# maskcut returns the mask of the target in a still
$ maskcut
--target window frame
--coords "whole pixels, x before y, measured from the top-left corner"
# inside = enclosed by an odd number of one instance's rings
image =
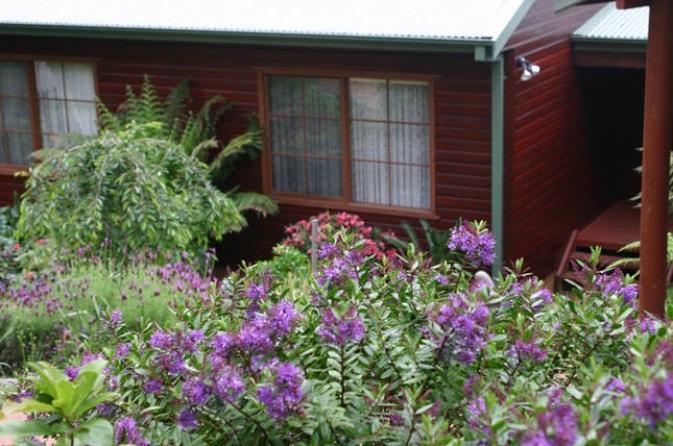
[[[263,131],[262,172],[263,191],[279,203],[283,204],[375,214],[422,218],[435,220],[440,218],[436,212],[435,116],[435,79],[439,76],[410,73],[395,73],[364,71],[311,69],[280,67],[258,67],[258,82],[260,121]],[[364,78],[406,81],[419,81],[428,83],[428,133],[428,155],[430,182],[429,187],[429,208],[416,208],[356,202],[352,198],[351,126],[349,78]],[[268,78],[275,75],[334,78],[339,79],[341,104],[342,170],[342,195],[338,197],[319,196],[301,193],[283,192],[275,191],[273,187],[273,172],[271,146],[269,127],[269,97]]]
[[[23,54],[19,55],[15,54],[0,53],[0,61],[10,61],[23,62],[28,65],[27,75],[28,89],[29,112],[31,116],[31,133],[33,141],[32,147],[34,152],[43,148],[42,139],[42,130],[40,116],[39,99],[37,89],[37,83],[35,71],[35,62],[39,61],[63,63],[78,63],[87,64],[92,67],[92,71],[95,97],[99,98],[98,71],[98,58],[50,55],[46,56],[35,54]],[[12,164],[0,162],[0,175],[13,175],[22,171],[26,171],[28,165],[18,164]],[[96,108],[97,125],[99,121],[98,109]]]

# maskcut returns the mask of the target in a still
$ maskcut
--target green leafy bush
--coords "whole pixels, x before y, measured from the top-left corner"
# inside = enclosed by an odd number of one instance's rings
[[[617,271],[603,272],[587,269],[587,283],[570,294],[553,294],[520,266],[495,279],[476,268],[493,260],[492,239],[481,224],[466,224],[453,229],[447,244],[453,248],[455,261],[431,266],[424,254],[410,249],[407,258],[377,256],[360,236],[342,229],[321,244],[317,269],[307,268],[307,256],[287,247],[276,252],[286,259],[255,264],[201,289],[206,291],[176,300],[176,323],[164,327],[152,322],[135,328],[122,323],[114,326],[112,336],[90,330],[83,338],[74,334],[65,342],[80,353],[68,361],[73,368],[94,352],[110,359],[110,375],[122,397],[104,411],[124,436],[133,425],[133,438],[152,445],[277,444],[420,444],[443,445],[508,444],[536,445],[667,444],[673,441],[673,334],[669,323],[638,316],[635,306],[638,290],[632,279]]]
[[[31,168],[23,198],[17,230],[22,239],[31,240],[47,239],[60,251],[75,251],[95,247],[101,256],[123,262],[130,254],[149,250],[161,255],[182,251],[198,254],[204,252],[208,245],[209,237],[219,239],[224,233],[238,231],[246,225],[245,220],[232,200],[213,186],[209,180],[207,166],[197,159],[187,155],[181,147],[169,140],[158,139],[153,135],[163,127],[160,123],[138,124],[130,123],[122,131],[103,130],[98,137],[68,148],[43,150],[40,155],[41,162]]]

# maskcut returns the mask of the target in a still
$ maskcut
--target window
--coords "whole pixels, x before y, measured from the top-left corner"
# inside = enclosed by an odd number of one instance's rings
[[[92,64],[37,61],[0,61],[0,164],[19,165],[26,165],[33,150],[37,148],[58,146],[66,134],[94,135],[97,131],[96,106],[95,101],[94,70]]]
[[[322,199],[349,205],[365,204],[422,210],[429,210],[431,205],[430,120],[430,86],[428,82],[404,80],[356,78],[270,75],[266,77],[267,99],[267,126],[269,137],[271,185],[276,196]]]

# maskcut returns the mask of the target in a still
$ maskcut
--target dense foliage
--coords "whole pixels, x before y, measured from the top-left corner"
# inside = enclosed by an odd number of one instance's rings
[[[666,444],[673,441],[673,335],[666,323],[636,316],[637,285],[618,271],[596,271],[597,259],[592,259],[585,270],[587,287],[568,294],[553,294],[519,266],[498,279],[477,268],[493,260],[492,239],[481,225],[464,224],[452,230],[448,243],[457,259],[434,266],[412,248],[402,256],[375,255],[363,239],[340,230],[319,245],[319,266],[311,272],[307,256],[291,246],[279,248],[273,261],[254,264],[219,281],[194,275],[190,277],[200,293],[175,293],[185,297],[174,304],[177,322],[167,325],[154,322],[133,326],[117,313],[109,313],[109,323],[92,327],[83,338],[74,334],[64,341],[82,358],[69,361],[67,373],[73,380],[93,357],[109,359],[108,387],[121,395],[111,404],[100,405],[95,412],[114,421],[117,444],[322,444],[515,444],[532,445]]]
[[[224,115],[233,108],[234,104],[220,96],[214,96],[205,101],[200,110],[194,114],[189,108],[191,99],[188,82],[183,81],[170,91],[166,98],[162,99],[146,75],[138,95],[134,92],[131,86],[127,86],[127,99],[118,114],[113,114],[101,104],[101,120],[104,128],[117,132],[122,131],[130,123],[140,124],[161,123],[161,126],[154,127],[152,136],[158,139],[169,140],[180,146],[188,156],[200,160],[208,165],[208,173],[212,181],[219,186],[227,186],[227,179],[241,162],[247,159],[256,159],[262,148],[262,134],[255,117],[251,118],[248,130],[224,144],[217,138],[217,127]],[[278,209],[276,203],[264,195],[252,192],[240,192],[236,188],[228,194],[240,211],[254,211],[264,216],[276,213]]]
[[[162,124],[154,123],[139,125],[130,123],[121,131],[103,130],[98,137],[71,147],[41,151],[40,163],[31,168],[23,198],[18,226],[18,235],[27,240],[47,239],[57,250],[72,251],[95,247],[101,256],[118,260],[126,259],[128,254],[149,250],[159,253],[182,251],[197,253],[205,251],[210,237],[218,239],[225,233],[240,230],[245,224],[245,220],[232,200],[213,186],[209,180],[207,166],[200,161],[187,155],[181,147],[170,141],[152,136]]]

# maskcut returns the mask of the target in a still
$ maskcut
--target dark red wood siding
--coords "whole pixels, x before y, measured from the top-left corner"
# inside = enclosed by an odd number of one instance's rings
[[[571,230],[585,223],[594,215],[597,186],[592,163],[584,136],[582,97],[573,61],[570,34],[596,12],[601,6],[593,5],[572,8],[560,14],[554,12],[553,0],[538,0],[529,11],[508,43],[508,80],[506,86],[506,94],[509,101],[506,107],[506,136],[505,235],[505,245],[508,258],[522,257],[540,273],[550,272],[561,253],[562,248]],[[542,68],[541,74],[528,82],[519,81],[520,73],[513,60],[522,55]]]
[[[250,114],[258,112],[257,71],[265,67],[297,67],[374,72],[384,76],[388,73],[436,74],[435,87],[436,203],[438,218],[433,224],[446,228],[457,218],[488,219],[490,211],[490,64],[475,62],[472,55],[457,56],[425,54],[357,52],[325,50],[237,47],[121,41],[25,38],[0,36],[0,53],[31,54],[45,56],[91,57],[97,59],[99,98],[112,109],[123,101],[125,85],[140,85],[144,74],[149,74],[155,84],[164,92],[182,79],[190,79],[196,104],[217,93],[237,103],[237,107],[221,122],[220,135],[224,140],[244,131]],[[268,256],[272,245],[282,238],[285,225],[319,212],[324,209],[282,205],[280,215],[262,220],[251,217],[249,230],[225,239],[219,255],[230,261]],[[240,184],[244,190],[262,191],[261,165],[257,163],[240,168],[231,184]],[[402,218],[371,214],[362,214],[368,223],[385,228],[396,227]]]

